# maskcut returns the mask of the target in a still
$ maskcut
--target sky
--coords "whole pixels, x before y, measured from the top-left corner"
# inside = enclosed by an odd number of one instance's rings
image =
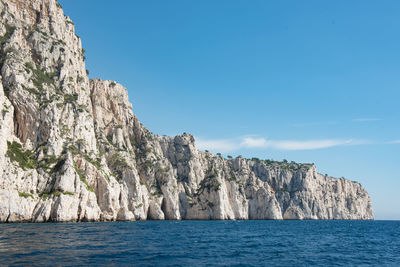
[[[87,0],[59,0],[65,12],[74,22],[85,49],[90,77],[116,81],[127,87],[134,112],[154,134],[174,136],[186,132],[193,134],[200,149],[228,155],[315,163],[319,172],[360,182],[370,194],[376,219],[400,219],[400,108],[400,0],[323,1],[206,0],[198,1],[176,0],[123,1]]]

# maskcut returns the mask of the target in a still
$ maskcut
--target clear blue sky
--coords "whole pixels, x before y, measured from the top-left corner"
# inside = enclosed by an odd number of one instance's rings
[[[279,160],[286,159],[301,162],[315,162],[319,172],[359,181],[369,192],[372,198],[376,219],[400,219],[400,107],[400,1],[394,0],[377,1],[357,0],[322,1],[206,0],[199,1],[175,0],[124,1],[86,0],[60,0],[65,12],[75,22],[77,34],[82,38],[83,46],[87,51],[87,67],[90,71],[90,77],[115,80],[127,87],[134,111],[142,122],[154,133],[172,135],[188,132],[195,135],[200,148],[231,155],[239,155]]]

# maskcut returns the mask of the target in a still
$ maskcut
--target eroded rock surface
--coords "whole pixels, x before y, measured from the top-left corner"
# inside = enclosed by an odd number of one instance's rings
[[[85,67],[85,60],[80,38],[75,33],[74,25],[68,17],[64,16],[62,8],[55,0],[0,0],[0,7],[0,111],[0,222],[92,221],[134,220],[229,219],[374,219],[369,194],[356,182],[324,176],[317,173],[315,165],[243,159],[239,158],[228,160],[196,149],[194,137],[189,134],[172,137],[162,137],[152,134],[142,125],[134,114],[125,87],[111,81],[89,80]]]

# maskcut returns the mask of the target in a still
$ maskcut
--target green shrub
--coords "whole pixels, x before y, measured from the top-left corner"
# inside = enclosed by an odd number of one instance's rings
[[[6,33],[1,37],[0,38],[0,45],[2,45],[8,41],[14,32],[16,28],[14,27],[8,26],[7,24],[6,29]]]
[[[31,197],[33,200],[33,195],[29,193],[19,192],[19,196],[22,197],[26,198]]]
[[[87,180],[86,179],[84,170],[80,169],[74,161],[74,167],[77,173],[80,178],[81,181],[85,184],[88,191],[94,192],[94,190],[92,186],[88,184]]]
[[[233,177],[227,178],[227,181],[232,182],[232,181],[236,181],[235,177],[231,176]]]
[[[65,94],[64,97],[64,104],[70,103],[74,103],[76,102],[78,98],[78,94],[76,93],[72,94]]]
[[[47,172],[47,173],[51,173],[54,171],[54,167],[63,159],[61,159],[53,155],[44,155],[42,159],[38,162],[37,167],[37,168],[41,168]],[[46,153],[47,149],[46,151],[43,151]],[[60,167],[62,166],[57,166]]]
[[[151,186],[151,187],[155,189],[154,193],[153,191],[152,194],[153,196],[160,197],[162,196],[162,192],[160,184],[158,181],[159,180],[154,181],[157,182]]]
[[[74,192],[64,191],[65,192],[60,191],[56,190],[58,191],[44,192],[40,193],[39,196],[43,199],[41,200],[45,201],[51,196],[55,196],[59,197],[61,194],[66,195],[72,195],[76,194]]]
[[[143,205],[143,203],[141,203],[137,205],[136,204],[135,209],[138,209],[142,207]]]
[[[107,135],[106,138],[109,143],[114,147],[117,148],[117,144],[114,144],[113,141],[113,137],[112,133],[111,133]]]
[[[43,84],[54,84],[53,78],[58,74],[54,73],[47,73],[37,65],[36,65],[35,69],[34,66],[29,62],[28,62],[24,64],[27,71],[27,72],[31,71],[33,73],[32,77],[32,81],[36,88],[38,88],[40,92],[41,91],[43,90]]]
[[[158,167],[157,171],[158,170],[160,172],[167,172],[171,169],[169,167],[165,167],[165,168]]]
[[[144,162],[144,166],[147,168],[152,168],[153,166],[153,164],[151,160],[147,160]]]
[[[200,183],[200,187],[198,189],[196,193],[197,195],[201,194],[204,190],[206,188],[209,194],[212,191],[218,191],[220,188],[221,184],[218,180],[216,170],[212,171],[212,168],[211,168],[207,171],[209,172],[208,176],[203,179]]]
[[[79,104],[77,108],[78,113],[79,112],[82,112],[87,111],[86,106],[87,105]]]
[[[136,140],[134,135],[130,135],[129,138],[132,146],[135,146],[136,144]]]
[[[111,157],[107,158],[107,162],[108,166],[116,177],[118,181],[122,181],[123,175],[123,171],[127,169],[131,169],[131,168],[125,159],[118,153],[114,153]]]
[[[71,151],[72,154],[75,155],[79,154],[80,152],[78,148],[74,145],[72,145],[72,144],[68,146],[67,150]]]
[[[38,163],[36,158],[31,150],[23,150],[22,145],[14,141],[13,143],[7,142],[8,149],[7,151],[7,155],[10,159],[10,160],[18,163],[21,168],[25,170],[28,169],[34,169],[37,167]]]
[[[43,192],[38,195],[43,199],[41,200],[46,201],[50,196],[50,194],[49,193],[45,193]]]
[[[53,166],[52,172],[59,172],[64,164],[65,164],[66,160],[67,159],[60,159],[54,167]]]
[[[101,169],[101,158],[96,158],[95,160],[90,157],[89,155],[85,154],[83,156],[85,160],[92,164],[93,165],[98,169]]]

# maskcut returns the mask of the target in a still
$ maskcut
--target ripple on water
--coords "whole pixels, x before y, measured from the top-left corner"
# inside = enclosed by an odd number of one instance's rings
[[[0,224],[0,265],[77,265],[94,264],[98,265],[183,266],[193,265],[198,266],[218,265],[235,266],[284,265],[315,265],[319,266],[334,265],[344,266],[353,265],[400,265],[400,222],[394,221],[252,221],[150,221],[148,222],[105,223],[25,224]]]

